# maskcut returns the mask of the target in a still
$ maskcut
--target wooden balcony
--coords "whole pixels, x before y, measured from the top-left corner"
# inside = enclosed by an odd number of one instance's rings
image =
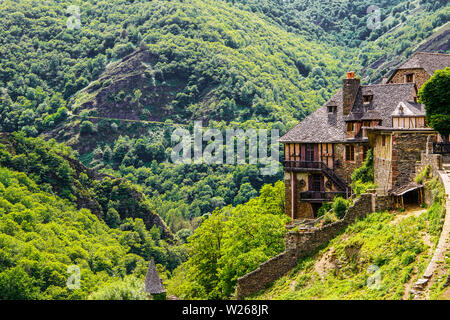
[[[284,169],[288,171],[312,171],[309,169],[313,169],[322,170],[324,166],[324,163],[319,161],[320,162],[310,161],[303,161],[285,160],[283,164],[284,164]]]

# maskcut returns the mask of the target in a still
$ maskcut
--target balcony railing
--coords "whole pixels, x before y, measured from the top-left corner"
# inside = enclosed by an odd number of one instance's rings
[[[284,169],[288,171],[295,171],[295,169],[303,169],[301,170],[308,169],[306,170],[316,169],[321,170],[328,178],[332,180],[334,184],[338,186],[342,191],[347,191],[348,187],[347,183],[337,176],[333,169],[329,168],[324,162],[306,161],[284,160]]]
[[[321,169],[324,167],[324,163],[323,162],[305,161],[285,160],[284,163],[284,167],[286,168],[290,168],[309,169]]]
[[[333,201],[333,199],[337,196],[341,196],[345,198],[347,198],[347,196],[345,192],[332,192],[312,191],[308,191],[306,192],[301,192],[300,195],[300,199],[304,201],[320,200],[321,201]]]
[[[436,154],[450,154],[450,142],[441,142],[437,143],[433,143],[433,153]]]

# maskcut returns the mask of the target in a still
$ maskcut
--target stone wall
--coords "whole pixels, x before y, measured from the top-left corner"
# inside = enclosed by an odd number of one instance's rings
[[[415,173],[416,175],[420,173],[426,166],[431,166],[432,174],[435,176],[439,176],[438,170],[442,170],[443,159],[442,155],[436,154],[429,154],[425,152],[424,151],[421,155],[421,161],[416,163],[415,169]]]
[[[391,174],[391,161],[386,159],[378,158],[380,157],[375,157],[374,162],[374,181],[377,186],[378,193],[387,194],[389,189],[392,187],[391,183],[392,179]]]
[[[418,89],[420,89],[423,84],[430,78],[430,75],[423,69],[402,69],[396,71],[389,83],[405,83],[405,78],[406,74],[410,74],[413,73],[414,75],[414,82],[415,82]]]
[[[273,282],[291,270],[296,266],[298,260],[296,257],[294,250],[284,252],[261,264],[257,269],[250,273],[249,273],[238,279],[238,282],[236,294],[237,299],[241,299],[247,296],[257,292],[265,288],[269,284]]]
[[[345,144],[337,143],[339,144],[335,144],[335,160],[340,164],[335,166],[333,169],[338,176],[345,182],[350,182],[351,176],[355,169],[361,167],[364,161],[363,158],[363,146],[368,144],[357,143],[353,143],[355,150],[355,161],[346,161],[345,158],[346,151]]]
[[[292,217],[292,192],[291,194],[292,184],[291,177],[293,176],[295,180],[295,184],[294,197],[295,198],[294,219],[314,219],[314,214],[313,209],[310,203],[300,201],[300,197],[301,193],[308,190],[308,173],[295,173],[285,172],[285,213],[290,217]],[[303,179],[303,187],[301,182]]]
[[[404,133],[400,132],[394,134],[392,137],[392,185],[393,188],[406,185],[407,184],[414,180],[416,163],[421,160],[421,154],[427,147],[427,140],[430,134],[418,133]]]
[[[286,251],[260,265],[257,269],[249,273],[238,279],[236,295],[239,299],[257,292],[266,288],[266,286],[273,282],[291,270],[296,266],[299,259],[309,256],[337,235],[358,218],[363,217],[372,212],[374,212],[377,207],[376,195],[372,194],[362,194],[348,210],[343,219],[315,230],[309,232],[293,231],[288,232],[286,236]],[[383,206],[381,203],[378,207]]]
[[[388,210],[392,210],[395,208],[395,204],[394,197],[391,195],[376,195],[376,197],[374,197],[374,202],[373,207],[375,212],[385,211]]]

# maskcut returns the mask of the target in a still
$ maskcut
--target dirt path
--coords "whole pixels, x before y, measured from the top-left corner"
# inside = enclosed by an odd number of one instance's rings
[[[427,209],[416,205],[409,205],[411,206],[406,206],[406,208],[404,212],[396,211],[394,211],[395,215],[395,217],[391,222],[390,220],[390,224],[398,224],[403,220],[412,216],[419,217],[421,214],[426,213]]]

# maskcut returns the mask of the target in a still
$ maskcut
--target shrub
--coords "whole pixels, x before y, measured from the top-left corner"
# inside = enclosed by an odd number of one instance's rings
[[[337,221],[338,219],[338,218],[335,213],[336,212],[330,211],[329,211],[324,214],[323,222],[323,226],[324,225],[330,224]]]
[[[89,296],[89,300],[147,300],[147,295],[144,290],[144,286],[143,281],[130,276],[128,276],[121,280],[116,281],[108,284],[102,287],[93,293]]]
[[[332,207],[333,211],[339,219],[342,219],[344,216],[348,208],[348,203],[344,198],[340,197],[336,197],[333,202]]]
[[[317,213],[317,217],[320,217],[324,215],[329,211],[332,209],[332,202],[325,202],[327,203],[323,203],[323,204],[319,209]]]
[[[95,131],[94,124],[90,121],[86,120],[81,123],[80,130],[80,134],[84,135],[92,133]]]
[[[415,181],[419,184],[421,184],[423,183],[431,177],[430,174],[431,167],[428,165],[415,177]]]

